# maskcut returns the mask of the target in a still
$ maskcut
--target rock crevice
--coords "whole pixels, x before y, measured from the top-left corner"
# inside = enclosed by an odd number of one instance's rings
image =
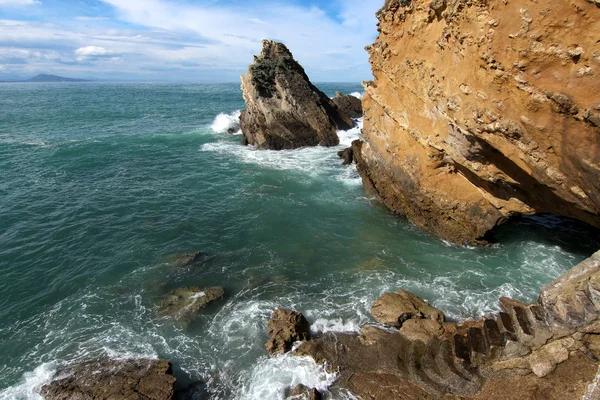
[[[389,208],[405,216],[414,223],[444,239],[463,244],[485,244],[487,231],[515,216],[548,213],[577,219],[598,227],[600,223],[600,131],[597,124],[600,83],[597,74],[600,67],[600,46],[594,33],[600,30],[599,8],[588,2],[546,4],[448,0],[442,1],[387,1],[379,13],[379,37],[368,49],[375,80],[365,83],[363,141],[359,170],[366,184]]]

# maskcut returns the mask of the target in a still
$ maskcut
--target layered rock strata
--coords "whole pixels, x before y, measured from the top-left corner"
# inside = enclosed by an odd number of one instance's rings
[[[241,87],[247,108],[240,114],[240,122],[244,143],[254,145],[260,148],[279,150],[318,145],[334,146],[340,143],[336,130],[348,130],[354,125],[352,119],[342,111],[323,93],[312,84],[301,65],[296,61],[285,45],[273,41],[263,40],[263,50],[250,66],[248,72],[241,77]]]
[[[488,231],[514,216],[547,213],[574,218],[600,227],[600,80],[598,76],[600,69],[600,9],[593,1],[541,2],[463,0],[388,0],[378,14],[379,37],[368,49],[375,81],[365,83],[363,145],[359,168],[366,186],[372,189],[389,208],[408,217],[412,222],[442,238],[459,243],[485,243]]]
[[[104,359],[97,361],[87,362],[71,366],[59,372],[52,382],[42,387],[41,394],[46,400],[85,400],[108,399],[148,400],[173,400],[175,379],[172,375],[172,366],[168,361],[135,359],[123,360]]]
[[[362,398],[383,399],[432,399],[487,398],[510,399],[526,398],[579,399],[586,393],[594,393],[594,378],[598,369],[600,354],[600,251],[544,288],[537,302],[528,304],[506,298],[501,299],[502,312],[474,321],[467,321],[461,324],[443,322],[442,313],[408,292],[383,295],[373,308],[375,317],[380,317],[383,303],[388,309],[382,322],[391,326],[400,327],[400,331],[390,331],[372,326],[363,327],[360,334],[329,333],[304,343],[296,350],[296,354],[312,356],[315,360],[340,373],[337,385],[353,392]],[[510,392],[510,387],[519,388],[520,392]]]

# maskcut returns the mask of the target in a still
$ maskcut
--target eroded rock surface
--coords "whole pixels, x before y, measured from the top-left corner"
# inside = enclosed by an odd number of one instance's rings
[[[444,314],[439,310],[431,306],[426,302],[410,292],[401,289],[393,293],[385,293],[375,301],[370,312],[376,320],[380,323],[398,328],[402,326],[404,322],[410,319],[428,319],[436,321],[440,323],[444,322]]]
[[[358,166],[366,186],[374,191],[389,208],[408,217],[415,224],[445,239],[460,243],[486,243],[486,232],[513,216],[546,213],[575,218],[600,227],[600,78],[600,44],[596,33],[600,31],[600,10],[593,1],[541,2],[463,0],[389,0],[379,13],[379,37],[368,49],[375,80],[365,84],[363,144]]]
[[[99,361],[88,362],[72,366],[61,371],[52,382],[42,387],[41,394],[47,400],[108,400],[117,399],[140,400],[173,400],[175,379],[171,374],[172,366],[168,361],[135,359],[123,360],[104,359]]]
[[[304,385],[298,385],[290,391],[287,397],[288,400],[322,400],[323,398],[322,394],[315,388],[310,388]]]
[[[278,309],[273,312],[267,326],[267,332],[270,338],[265,346],[269,354],[273,355],[279,353],[284,353],[290,351],[294,342],[306,340],[310,339],[310,326],[308,322],[302,314],[293,310]]]
[[[404,319],[399,331],[382,329],[372,326],[363,327],[359,334],[328,333],[304,343],[294,353],[309,356],[333,371],[339,371],[340,375],[336,385],[364,398],[377,399],[517,399],[521,398],[580,399],[584,394],[597,392],[594,381],[600,358],[600,303],[596,297],[596,283],[600,276],[600,251],[544,288],[537,303],[529,304],[506,298],[500,300],[502,312],[460,324],[445,322],[434,312],[428,313],[435,318],[414,318],[416,305],[427,304],[422,300],[402,293],[402,300],[396,303],[390,293],[379,299],[396,307],[393,312],[382,314],[391,324]],[[395,304],[408,304],[402,308]]]
[[[344,113],[350,117],[355,119],[363,117],[362,104],[362,100],[352,95],[345,95],[339,92],[336,92],[336,96],[332,99],[334,104]]]
[[[352,119],[344,113],[323,93],[312,84],[301,65],[295,60],[285,45],[277,42],[264,40],[261,54],[256,57],[248,72],[241,77],[241,85],[247,109],[241,112],[240,121],[244,142],[261,148],[277,150],[319,145],[332,146],[340,143],[336,131],[350,129],[353,125]]]
[[[158,314],[163,317],[167,317],[184,324],[187,324],[194,320],[197,315],[203,308],[216,301],[223,298],[225,290],[221,287],[205,288],[194,286],[192,287],[180,288],[173,291],[166,295],[158,304]]]

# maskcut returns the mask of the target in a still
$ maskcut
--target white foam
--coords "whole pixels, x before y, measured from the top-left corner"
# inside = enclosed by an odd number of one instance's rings
[[[331,319],[323,318],[317,318],[311,325],[311,331],[314,333],[339,332],[360,332],[360,325],[358,319],[353,319],[345,320],[341,318],[335,318]]]
[[[364,95],[364,93],[357,92],[353,92],[351,93],[350,94],[350,95],[356,97],[360,99],[362,99]]]
[[[50,382],[55,374],[57,369],[55,363],[46,363],[39,366],[32,371],[24,373],[21,381],[17,384],[1,391],[0,396],[0,400],[42,400],[40,393],[42,386]]]
[[[229,114],[221,113],[216,116],[210,128],[216,133],[228,133],[229,130],[234,130],[236,134],[241,134],[239,116],[240,118],[241,111],[237,110]]]
[[[338,373],[329,373],[323,366],[319,365],[310,357],[301,357],[293,356],[289,354],[276,356],[271,358],[261,357],[252,369],[252,374],[249,385],[242,387],[236,398],[249,400],[270,399],[276,399],[285,400],[285,390],[302,384],[310,388],[314,388],[325,393],[338,377]]]

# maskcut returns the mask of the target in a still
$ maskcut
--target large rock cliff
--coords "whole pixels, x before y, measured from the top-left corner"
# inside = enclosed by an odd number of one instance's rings
[[[247,109],[241,112],[240,122],[245,144],[251,144],[258,147],[277,150],[319,145],[332,146],[339,144],[339,139],[336,131],[350,129],[353,125],[353,120],[342,111],[323,93],[312,84],[301,65],[295,60],[285,45],[272,41],[264,40],[261,53],[250,66],[248,73],[241,76],[241,85]]]
[[[600,6],[597,0],[550,1],[462,0],[389,0],[378,13],[380,37],[368,49],[375,79],[367,83],[363,106],[365,115],[362,152],[356,157],[365,186],[374,190],[389,208],[408,217],[412,222],[440,237],[459,243],[485,243],[486,232],[510,218],[522,214],[548,213],[575,218],[600,227],[600,36]]]

